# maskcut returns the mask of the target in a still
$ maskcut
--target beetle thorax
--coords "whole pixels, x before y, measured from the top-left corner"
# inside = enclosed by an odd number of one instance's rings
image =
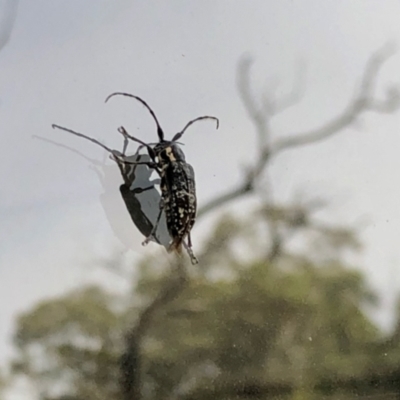
[[[185,161],[185,156],[183,152],[177,144],[173,142],[161,142],[154,147],[154,150],[158,158],[160,163],[168,163],[180,161]]]

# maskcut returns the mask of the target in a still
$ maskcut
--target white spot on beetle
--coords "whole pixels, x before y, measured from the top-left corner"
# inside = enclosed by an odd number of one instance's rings
[[[174,155],[171,147],[168,147],[165,149],[167,157],[173,162],[177,160],[176,159]]]

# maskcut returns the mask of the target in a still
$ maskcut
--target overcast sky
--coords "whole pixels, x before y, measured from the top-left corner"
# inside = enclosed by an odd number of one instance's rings
[[[109,253],[122,243],[114,235],[103,210],[100,197],[104,190],[89,162],[70,152],[33,138],[39,135],[79,150],[92,158],[102,161],[104,151],[92,144],[51,128],[51,123],[57,123],[96,137],[114,148],[121,149],[122,141],[115,129],[123,123],[129,131],[147,141],[157,139],[153,121],[143,107],[126,98],[116,98],[104,105],[105,97],[115,91],[126,91],[142,96],[153,108],[169,138],[193,118],[205,114],[219,116],[221,128],[216,132],[214,123],[205,121],[188,131],[184,139],[187,158],[196,170],[199,200],[203,202],[239,181],[241,166],[252,157],[255,145],[254,132],[237,94],[235,77],[238,60],[246,53],[254,57],[253,85],[260,88],[272,77],[278,77],[285,92],[295,78],[298,61],[303,59],[307,65],[307,93],[302,103],[274,121],[274,133],[278,136],[307,130],[340,113],[351,97],[369,56],[386,43],[398,43],[400,39],[400,2],[396,0],[290,0],[225,1],[151,0],[19,0],[0,0],[0,45],[12,27],[8,42],[0,53],[0,364],[11,355],[10,339],[15,315],[33,305],[36,300],[58,294],[94,278],[95,272],[87,266],[89,261]],[[349,129],[323,144],[285,153],[273,165],[275,191],[284,200],[297,188],[326,197],[332,203],[330,210],[332,217],[344,223],[368,222],[361,235],[366,247],[359,260],[372,285],[383,293],[386,307],[377,318],[383,323],[388,324],[390,299],[399,287],[400,189],[400,114],[388,115],[367,114],[356,129]],[[378,93],[382,93],[389,84],[400,83],[400,52],[386,63],[379,78]],[[129,221],[118,230],[131,240],[132,256],[144,255],[140,237]],[[125,217],[122,201],[117,196],[111,200],[116,214]],[[194,228],[194,244],[202,227]],[[112,180],[111,186],[118,187],[118,180]]]

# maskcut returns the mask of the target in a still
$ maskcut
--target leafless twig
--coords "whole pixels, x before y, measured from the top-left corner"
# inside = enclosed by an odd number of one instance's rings
[[[374,90],[378,74],[380,69],[384,63],[392,54],[387,48],[383,48],[372,56],[367,63],[362,79],[360,87],[354,98],[341,114],[326,124],[312,131],[298,134],[293,134],[286,138],[279,139],[271,146],[271,154],[276,155],[287,149],[312,144],[328,138],[338,133],[353,123],[361,114],[369,111],[379,113],[391,113],[398,109],[400,102],[400,93],[398,87],[392,86],[387,90],[387,95],[385,99],[379,100],[374,98]]]
[[[367,112],[386,113],[391,113],[397,110],[400,104],[400,90],[392,84],[388,89],[385,98],[380,100],[374,97],[374,91],[378,73],[382,66],[393,53],[385,47],[372,55],[367,64],[362,77],[360,87],[355,96],[342,113],[326,124],[312,131],[292,135],[277,140],[269,145],[271,135],[269,125],[270,119],[275,113],[265,111],[265,107],[258,106],[251,91],[249,82],[250,60],[246,59],[239,64],[238,73],[238,87],[244,106],[250,117],[259,138],[258,154],[254,157],[254,165],[247,169],[241,182],[235,187],[211,200],[199,209],[198,218],[222,205],[254,192],[256,185],[272,158],[277,156],[288,149],[310,145],[332,137],[351,125],[362,114]],[[291,105],[294,100],[299,99],[299,95],[295,95],[291,102],[286,100],[282,103],[287,106]],[[273,110],[281,112],[286,108],[281,106]]]

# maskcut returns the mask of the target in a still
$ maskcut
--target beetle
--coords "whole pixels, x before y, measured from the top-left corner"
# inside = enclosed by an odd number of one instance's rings
[[[191,231],[195,222],[197,207],[197,202],[194,171],[192,166],[186,162],[185,155],[179,146],[177,141],[182,137],[188,127],[197,121],[201,120],[210,119],[215,120],[218,128],[219,126],[219,121],[216,117],[208,116],[204,116],[198,117],[188,122],[182,130],[174,135],[170,141],[165,139],[164,132],[154,112],[151,108],[144,100],[137,96],[129,93],[119,92],[114,92],[106,98],[106,102],[114,96],[126,96],[137,100],[147,109],[153,118],[156,124],[158,137],[159,141],[152,147],[152,143],[147,143],[133,136],[129,135],[125,128],[121,126],[118,130],[124,137],[138,143],[147,150],[152,162],[142,162],[158,172],[161,179],[160,187],[161,193],[160,209],[156,222],[150,235],[144,240],[143,245],[146,245],[152,238],[157,229],[163,210],[165,213],[168,230],[172,240],[167,252],[175,251],[180,254],[184,245],[190,257],[193,264],[199,263],[192,250]],[[184,241],[187,236],[187,247]],[[140,164],[141,162],[135,162],[135,164]]]
[[[137,152],[132,155],[126,155],[127,144],[127,139],[124,139],[124,147],[122,153],[116,150],[112,150],[95,139],[67,128],[62,127],[55,124],[51,127],[56,128],[86,139],[100,146],[111,154],[111,158],[117,163],[124,182],[119,189],[124,202],[133,222],[140,232],[147,238],[153,230],[156,217],[158,216],[159,204],[161,197],[155,186],[160,183],[160,179],[150,180],[152,171],[148,166],[141,164],[135,166],[134,162],[141,161],[150,161],[150,157],[146,154],[140,154]],[[114,210],[109,207],[115,208],[114,200],[110,202],[110,197],[104,193],[99,197],[108,218],[110,224],[115,233],[123,243],[130,247],[123,229],[125,225],[121,227],[119,221],[113,216]],[[95,170],[106,191],[107,189],[111,171],[107,170],[105,165],[89,158],[75,150],[43,138],[38,138],[68,149],[90,161],[96,167]],[[165,216],[163,216],[152,240],[168,248],[171,239],[166,226]],[[102,174],[98,168],[103,169]]]

